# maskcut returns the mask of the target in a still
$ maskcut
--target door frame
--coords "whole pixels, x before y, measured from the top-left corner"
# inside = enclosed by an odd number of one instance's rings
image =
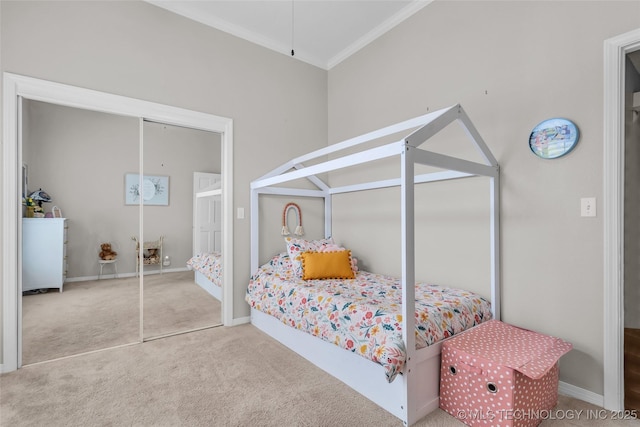
[[[233,119],[137,99],[4,72],[3,77],[3,119],[2,226],[2,361],[1,372],[9,372],[18,369],[20,361],[22,294],[18,289],[21,276],[19,269],[21,261],[19,239],[21,232],[21,206],[18,202],[20,196],[18,192],[21,175],[22,156],[20,138],[19,110],[22,98],[76,108],[113,114],[219,133],[222,145],[222,207],[223,229],[222,244],[224,256],[223,261],[223,325],[232,325],[233,321],[233,146]]]
[[[625,62],[627,54],[640,49],[640,29],[605,40],[604,48],[604,182],[603,186],[604,258],[604,408],[613,411],[620,411],[624,409],[624,353],[623,349],[624,317],[624,200],[625,96]]]

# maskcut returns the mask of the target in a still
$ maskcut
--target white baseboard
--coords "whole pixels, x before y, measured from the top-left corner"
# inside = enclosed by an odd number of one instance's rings
[[[246,317],[236,318],[232,320],[231,324],[227,326],[235,326],[243,324],[250,323],[251,319],[250,315]]]
[[[85,281],[98,280],[98,275],[93,276],[88,276],[68,278],[65,279],[65,283]],[[181,267],[179,268],[167,269],[163,269],[162,273],[181,272],[190,270],[186,267]],[[136,277],[136,272],[130,273],[119,273],[118,278]],[[149,275],[160,274],[160,270],[152,270],[148,271],[145,271],[145,276]],[[103,274],[101,279],[111,279],[115,278],[115,274]]]
[[[560,381],[559,383],[558,390],[559,394],[560,394],[574,398],[593,404],[600,407],[604,407],[604,396],[579,387]]]
[[[65,279],[64,283],[80,282],[85,281],[92,281],[96,280],[97,282],[99,276],[85,276],[69,278]],[[118,273],[118,278],[134,277],[136,273]],[[114,279],[116,274],[102,274],[101,280],[110,279]]]

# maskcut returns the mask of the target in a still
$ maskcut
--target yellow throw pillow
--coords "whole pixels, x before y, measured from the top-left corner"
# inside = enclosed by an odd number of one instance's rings
[[[332,252],[305,252],[301,254],[303,270],[303,280],[322,279],[354,279],[355,275],[351,267],[351,250],[343,250]]]

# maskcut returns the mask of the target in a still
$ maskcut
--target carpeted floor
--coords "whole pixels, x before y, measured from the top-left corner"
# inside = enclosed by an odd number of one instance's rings
[[[347,426],[403,426],[400,421],[329,375],[320,370],[251,325],[220,327],[75,357],[25,367],[17,371],[0,376],[0,426],[210,426],[315,426],[324,427]],[[590,404],[562,396],[553,419],[543,421],[542,426],[583,426],[604,427],[640,425],[637,420],[613,421],[611,415]],[[464,425],[448,414],[438,409],[414,425],[418,427],[431,426],[454,427]]]
[[[139,279],[135,277],[128,278],[66,283],[62,293],[52,290],[46,293],[23,296],[23,365],[139,341]],[[211,296],[194,282],[194,273],[190,271],[149,275],[144,276],[144,337],[147,338],[221,323],[221,303]]]

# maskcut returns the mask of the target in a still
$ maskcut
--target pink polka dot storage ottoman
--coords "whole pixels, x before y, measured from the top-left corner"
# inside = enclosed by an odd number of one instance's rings
[[[573,348],[571,344],[560,339],[512,326],[497,320],[491,320],[444,342],[442,348],[440,392],[440,407],[469,426],[537,426],[557,404],[558,376],[558,359]]]

